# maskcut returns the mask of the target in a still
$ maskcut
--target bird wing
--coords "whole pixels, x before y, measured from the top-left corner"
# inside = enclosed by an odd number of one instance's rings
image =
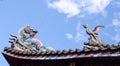
[[[104,26],[101,26],[99,25],[95,27],[93,31],[95,34],[98,34],[98,32],[100,28],[104,28]]]

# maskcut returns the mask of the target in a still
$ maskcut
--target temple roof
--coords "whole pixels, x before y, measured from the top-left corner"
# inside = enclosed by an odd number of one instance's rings
[[[95,27],[95,30],[88,29],[90,28],[85,24],[85,25],[82,26],[86,29],[86,31],[89,36],[88,40],[89,40],[88,42],[84,42],[84,48],[82,50],[78,49],[72,50],[73,49],[65,50],[58,50],[56,51],[48,47],[42,46],[42,43],[37,39],[33,37],[36,35],[37,31],[30,27],[31,26],[26,26],[18,32],[21,33],[17,36],[13,35],[10,35],[11,37],[9,42],[11,43],[11,47],[5,47],[4,51],[2,52],[4,56],[10,59],[11,58],[19,59],[36,60],[52,60],[69,59],[73,59],[90,58],[97,58],[101,57],[99,58],[110,57],[120,57],[120,43],[119,41],[118,45],[110,45],[103,42],[98,35],[98,32],[100,28],[102,28],[104,27],[99,25]],[[29,41],[28,39],[29,37]]]
[[[104,57],[120,57],[120,47],[119,45],[115,46],[116,45],[111,45],[111,46],[103,48],[95,49],[90,48],[86,48],[82,50],[78,49],[72,50],[73,49],[65,50],[50,51],[32,51],[26,52],[28,51],[23,51],[15,50],[9,47],[5,47],[4,51],[3,52],[2,51],[3,55],[19,59],[23,59],[34,60],[50,60],[65,59],[72,59],[85,58],[89,58]]]

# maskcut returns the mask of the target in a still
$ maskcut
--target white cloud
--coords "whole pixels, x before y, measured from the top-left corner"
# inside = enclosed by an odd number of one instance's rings
[[[88,38],[84,35],[86,34],[84,30],[82,29],[80,29],[81,24],[79,23],[81,22],[78,22],[76,28],[76,34],[74,35],[70,33],[66,33],[65,36],[66,34],[67,39],[71,39],[75,41],[76,42],[84,41]]]
[[[66,33],[65,35],[67,39],[71,39],[69,40],[73,39],[73,35],[69,33]]]
[[[87,0],[86,6],[87,6],[85,10],[91,14],[91,13],[99,13],[99,12],[102,12],[109,4],[110,3],[110,0]],[[90,4],[89,4],[90,3]],[[87,5],[88,4],[88,5]]]
[[[120,27],[120,21],[117,19],[113,19],[112,23],[114,27],[115,26],[116,27]]]
[[[80,40],[84,40],[88,38],[84,35],[87,33],[83,33],[81,29],[81,32],[76,32],[75,40],[76,42],[80,42]]]
[[[98,13],[103,12],[106,7],[110,4],[111,0],[57,0],[53,1],[52,2],[50,1],[48,2],[48,6],[52,8],[57,10],[58,12],[63,13],[67,15],[67,17],[72,17],[78,15],[84,15]]]
[[[116,34],[115,37],[113,37],[114,40],[118,42],[120,41],[120,35],[118,34]]]
[[[120,8],[120,1],[114,1],[114,5],[119,8]]]
[[[120,19],[120,12],[117,12],[113,13],[114,18],[119,19]]]
[[[80,28],[81,25],[80,22],[78,22],[76,28],[76,32],[75,41],[78,42],[81,40],[84,40],[86,38],[84,34],[87,34],[85,33],[84,33],[83,29]]]
[[[118,43],[120,40],[120,20],[118,19],[113,19],[112,24],[114,28],[114,30],[116,33],[114,37],[113,36],[113,40],[117,41]]]
[[[79,14],[79,10],[76,3],[75,3],[70,0],[57,0],[59,1],[55,1],[53,2],[48,4],[49,6],[55,9],[56,9],[61,13],[67,14],[67,17],[71,17],[75,15]]]
[[[111,37],[113,38],[110,38],[116,42],[119,42],[120,40],[120,12],[114,12],[113,15],[112,23],[107,25],[106,27],[111,29],[113,34],[112,37],[111,34],[108,33],[105,35],[109,34],[107,35]]]

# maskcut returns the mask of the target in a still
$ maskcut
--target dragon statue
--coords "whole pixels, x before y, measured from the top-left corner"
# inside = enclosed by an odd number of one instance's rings
[[[12,48],[16,50],[25,51],[25,50],[30,51],[34,50],[37,51],[43,51],[43,47],[44,47],[44,51],[50,51],[52,50],[44,46],[42,46],[42,43],[37,39],[33,37],[38,33],[38,31],[32,28],[28,25],[22,28],[18,31],[18,36],[11,35],[10,41],[8,41],[12,44],[11,47]]]
[[[86,32],[89,36],[88,40],[89,38],[89,42],[84,44],[88,44],[92,46],[106,46],[104,42],[102,41],[98,35],[99,30],[100,28],[104,28],[104,26],[99,25],[94,28],[94,30],[89,29],[88,25],[86,24],[83,25],[83,26],[86,30]],[[87,47],[90,47],[91,49],[91,47],[87,45]]]

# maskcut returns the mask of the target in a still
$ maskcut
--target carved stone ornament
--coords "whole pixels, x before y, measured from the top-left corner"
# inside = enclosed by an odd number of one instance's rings
[[[40,42],[41,41],[33,37],[38,33],[38,31],[34,29],[27,25],[27,26],[21,28],[18,32],[18,36],[13,35],[9,35],[12,37],[8,38],[11,40],[9,41],[12,45],[11,46],[12,49],[22,51],[29,51],[27,52],[32,51],[49,51],[53,50],[44,46],[42,46],[42,43]],[[43,49],[43,47],[44,47],[44,48]]]
[[[88,37],[89,42],[88,43],[86,42],[84,43],[85,47],[84,45],[85,48],[97,49],[106,47],[106,44],[102,41],[98,35],[98,33],[100,28],[104,28],[104,26],[101,26],[99,25],[94,28],[94,30],[92,30],[87,26],[89,25],[85,24],[82,26],[86,29],[86,33],[89,35],[89,39]]]

